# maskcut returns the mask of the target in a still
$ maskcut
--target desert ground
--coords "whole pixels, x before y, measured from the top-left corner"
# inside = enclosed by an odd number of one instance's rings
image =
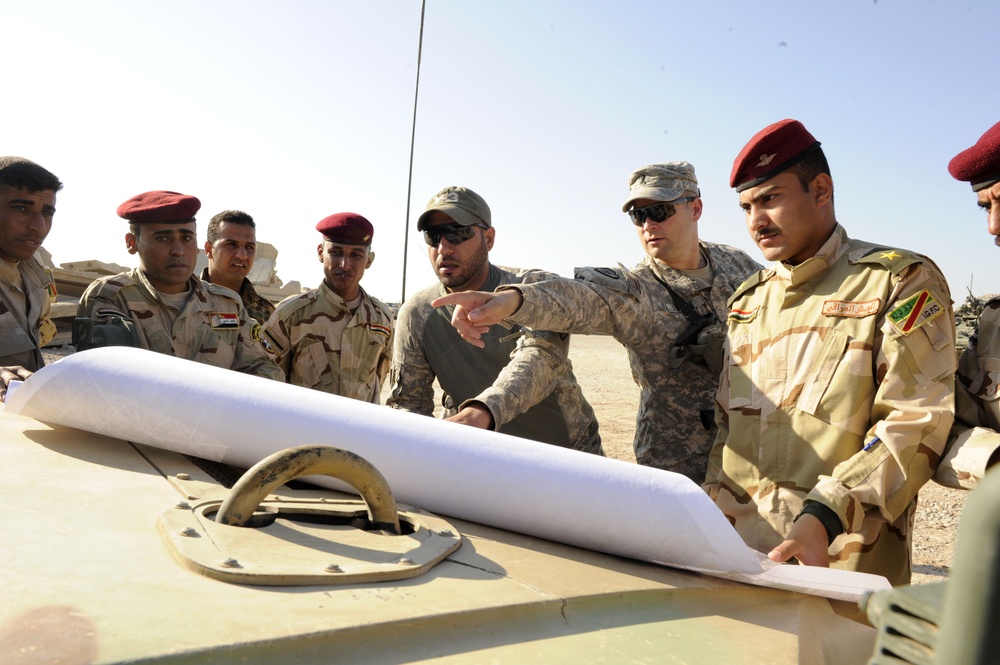
[[[608,337],[576,335],[572,337],[570,355],[576,375],[599,420],[605,450],[609,457],[635,462],[632,446],[639,390],[632,379],[625,350],[619,343]],[[968,492],[946,488],[931,482],[920,491],[913,549],[913,583],[923,583],[943,580],[947,575],[952,559],[959,518]]]

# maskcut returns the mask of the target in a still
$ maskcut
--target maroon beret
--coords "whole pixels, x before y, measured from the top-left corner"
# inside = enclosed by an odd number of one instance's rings
[[[730,185],[740,192],[755,186],[780,173],[819,149],[820,143],[805,128],[799,120],[785,119],[762,129],[746,144],[734,162],[730,179]]]
[[[1000,121],[983,134],[976,144],[955,156],[950,162],[948,166],[949,173],[957,180],[970,182],[973,190],[977,192],[990,186],[1000,181]]]
[[[373,234],[373,226],[367,219],[356,213],[345,212],[332,215],[325,218],[316,225],[316,229],[328,240],[339,243],[353,245],[371,245]]]
[[[200,208],[201,204],[198,198],[171,191],[158,190],[143,193],[130,198],[118,207],[117,214],[131,223],[182,223],[192,221]]]

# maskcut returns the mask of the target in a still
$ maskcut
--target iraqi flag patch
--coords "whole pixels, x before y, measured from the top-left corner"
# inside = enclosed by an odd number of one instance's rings
[[[759,305],[751,310],[731,309],[727,318],[727,322],[732,323],[746,324],[754,320],[757,316],[761,307]]]
[[[371,332],[376,333],[382,335],[387,339],[391,336],[391,328],[380,324],[372,323],[369,325]]]
[[[889,312],[888,317],[893,326],[902,334],[908,334],[940,315],[946,310],[928,290],[923,290],[908,298]]]
[[[238,313],[220,313],[216,312],[211,314],[211,327],[214,329],[238,329],[240,325]]]

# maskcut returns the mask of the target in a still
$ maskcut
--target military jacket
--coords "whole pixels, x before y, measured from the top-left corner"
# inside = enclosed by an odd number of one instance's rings
[[[517,287],[524,297],[522,306],[510,319],[515,322],[547,330],[576,333],[611,335],[626,347],[634,380],[641,390],[634,445],[638,463],[684,474],[702,483],[714,437],[714,396],[718,386],[718,371],[712,371],[704,357],[682,350],[681,354],[671,352],[679,337],[691,323],[677,308],[664,283],[703,314],[714,314],[714,324],[701,335],[718,338],[714,351],[719,357],[714,366],[721,366],[723,323],[728,312],[727,300],[739,284],[761,266],[740,250],[724,245],[701,243],[702,252],[712,269],[713,279],[710,289],[704,289],[687,275],[647,255],[635,268],[578,268],[575,272],[576,280],[559,279]]]
[[[718,394],[720,428],[712,454],[706,488],[749,546],[766,553],[782,542],[806,501],[817,501],[837,514],[844,531],[829,545],[830,566],[883,575],[894,584],[907,584],[910,577],[910,547],[917,492],[931,476],[944,449],[954,412],[955,328],[948,285],[936,266],[924,257],[909,252],[851,240],[840,225],[815,256],[795,267],[779,263],[747,280],[732,298],[729,316],[727,355]]]
[[[379,403],[382,381],[388,372],[392,354],[393,314],[386,305],[361,290],[362,299],[353,316],[344,300],[323,283],[318,289],[287,298],[280,303],[262,329],[261,342],[270,356],[286,373],[288,383],[373,403]],[[330,339],[332,327],[343,331],[339,340]],[[334,324],[347,318],[346,328]]]
[[[49,318],[51,303],[55,298],[56,290],[50,274],[35,257],[14,264],[0,260],[0,366],[20,366],[35,372],[45,364],[40,349],[55,335],[55,325]]]
[[[454,307],[432,308],[431,301],[448,293],[443,285],[437,283],[407,300],[400,308],[392,369],[392,389],[387,404],[394,408],[431,416],[435,409],[433,383],[437,379],[444,394],[443,417],[450,417],[472,402],[480,403],[491,412],[497,432],[603,455],[597,421],[576,380],[568,356],[569,336],[495,325],[483,337],[487,347],[480,349],[463,341],[450,323]],[[525,283],[556,277],[551,273],[490,265],[489,274],[483,288],[491,290],[502,284]]]
[[[265,323],[273,312],[275,307],[272,303],[258,294],[255,289],[251,281],[245,276],[238,294],[250,317],[256,319],[259,324]],[[202,270],[201,279],[209,283],[209,275],[207,267]]]
[[[129,272],[101,278],[91,284],[81,298],[77,316],[90,318],[96,323],[104,323],[114,316],[134,322],[142,348],[185,359],[277,380],[284,380],[281,370],[270,361],[258,344],[259,325],[249,317],[238,295],[228,288],[202,281],[192,275],[189,281],[191,296],[168,331],[161,322],[167,317],[165,304],[139,267]]]
[[[934,480],[947,486],[971,489],[983,478],[989,458],[1000,446],[1000,298],[994,298],[986,303],[979,319],[977,329],[960,358],[956,378],[956,418],[952,427],[948,450],[934,476]]]

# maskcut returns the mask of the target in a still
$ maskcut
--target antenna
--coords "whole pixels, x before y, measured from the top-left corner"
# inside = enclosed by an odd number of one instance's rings
[[[400,303],[405,302],[408,246],[408,226],[410,211],[415,134],[417,114],[417,104],[419,89],[420,68],[422,52],[422,43],[426,0],[421,0],[421,12],[418,45],[416,76],[413,110],[407,191],[406,211],[404,221],[404,245],[402,287]]]

